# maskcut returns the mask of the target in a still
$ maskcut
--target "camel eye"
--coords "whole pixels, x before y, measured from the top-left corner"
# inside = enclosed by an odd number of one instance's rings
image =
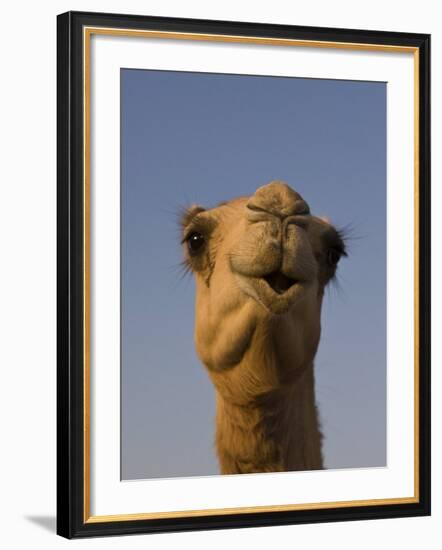
[[[328,250],[327,255],[327,263],[332,267],[336,266],[340,259],[342,254],[342,252],[336,248],[332,248]]]
[[[192,232],[186,240],[189,252],[191,255],[195,255],[202,249],[205,242],[205,240],[202,234],[197,232]]]

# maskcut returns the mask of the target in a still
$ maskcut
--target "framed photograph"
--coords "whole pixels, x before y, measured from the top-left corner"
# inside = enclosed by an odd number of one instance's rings
[[[66,538],[426,515],[430,514],[430,35],[91,13],[71,12],[58,16],[58,533]]]

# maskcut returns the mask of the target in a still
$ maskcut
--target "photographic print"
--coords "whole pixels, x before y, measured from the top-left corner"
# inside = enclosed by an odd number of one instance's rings
[[[429,35],[75,12],[58,16],[57,129],[58,152],[57,325],[57,533],[67,538],[427,515],[430,511],[430,275]]]
[[[362,82],[121,69],[121,85],[122,383],[122,479],[386,466],[386,83]]]

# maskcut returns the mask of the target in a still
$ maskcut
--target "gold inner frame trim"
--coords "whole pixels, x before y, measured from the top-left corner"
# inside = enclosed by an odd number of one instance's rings
[[[326,502],[282,505],[243,507],[213,509],[147,513],[116,515],[90,516],[85,523],[97,523],[106,522],[142,520],[168,518],[193,517],[205,517],[215,515],[244,514],[262,512],[270,512],[293,511],[323,509],[352,507],[359,506],[372,506],[396,503],[412,503],[416,502],[415,497],[407,497],[400,499],[391,500],[381,499],[350,501]]]
[[[297,47],[332,48],[336,49],[357,50],[377,51],[401,53],[416,53],[416,47],[404,46],[373,44],[325,41],[316,41],[263,37],[248,37],[236,35],[228,35],[201,33],[196,33],[124,29],[118,29],[103,27],[85,27],[85,39],[89,40],[91,34],[119,36],[187,40],[217,42],[246,43],[250,44]]]
[[[419,49],[415,47],[373,44],[287,39],[264,37],[248,37],[233,35],[159,31],[97,27],[83,27],[83,38],[84,146],[83,152],[84,184],[84,305],[84,401],[83,408],[84,432],[84,523],[93,523],[207,516],[269,512],[332,509],[350,507],[419,503],[419,230]],[[412,53],[414,62],[414,495],[410,497],[278,505],[224,508],[95,516],[91,515],[90,503],[91,493],[90,450],[91,446],[90,419],[90,265],[90,95],[91,70],[90,49],[91,38],[94,34],[98,35],[220,42],[242,43],[277,46],[322,48],[397,53]]]
[[[420,166],[419,159],[419,69],[419,51],[417,48],[413,55],[414,59],[414,495],[417,501],[419,501],[419,416],[420,412],[419,391],[419,372],[420,366],[419,362],[420,352],[419,329],[419,259],[420,255],[419,242],[419,173]]]

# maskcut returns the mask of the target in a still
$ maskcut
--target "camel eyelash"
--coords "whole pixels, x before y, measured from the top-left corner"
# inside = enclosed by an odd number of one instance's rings
[[[323,241],[325,245],[328,250],[334,250],[340,254],[340,256],[347,256],[346,248],[345,244],[346,236],[344,231],[335,229],[333,229],[324,236],[324,241]]]

